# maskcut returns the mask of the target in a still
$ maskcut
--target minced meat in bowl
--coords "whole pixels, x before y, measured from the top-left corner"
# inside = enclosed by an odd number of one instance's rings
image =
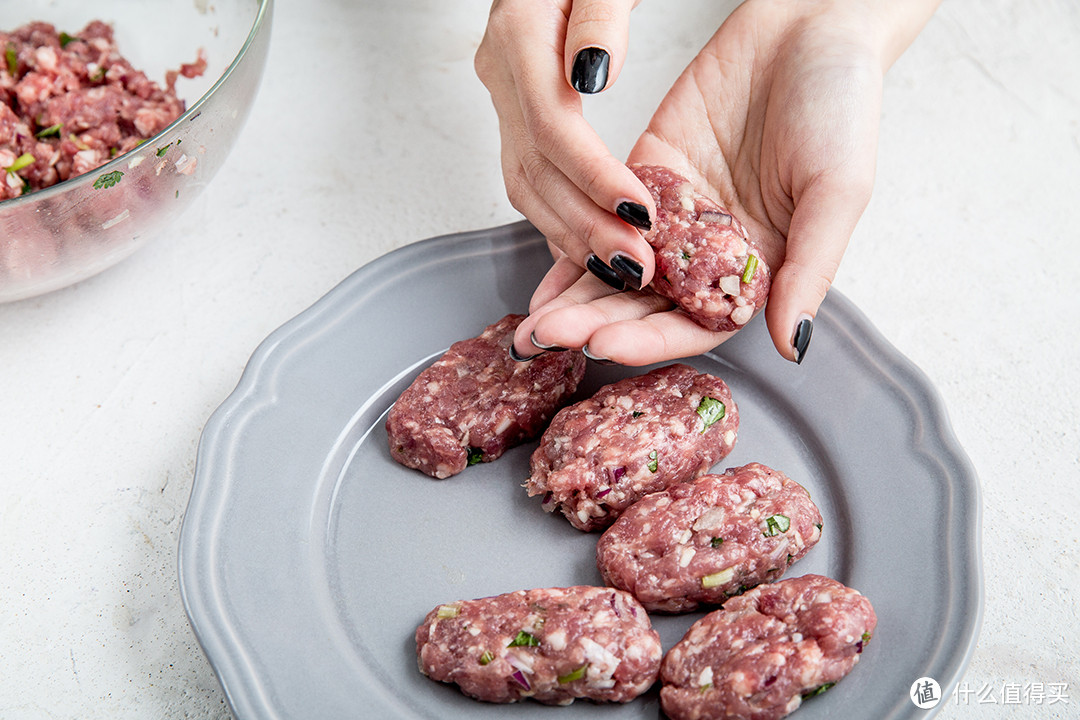
[[[15,0],[0,0],[0,195],[0,302],[35,296],[84,279],[127,257],[184,210],[219,169],[245,122],[260,83],[269,42],[272,0],[157,0],[140,3],[116,0],[87,4],[70,0],[60,0],[43,5]]]

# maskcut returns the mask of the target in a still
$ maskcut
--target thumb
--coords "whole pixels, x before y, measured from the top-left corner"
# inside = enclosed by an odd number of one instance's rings
[[[805,357],[813,329],[813,320],[831,285],[851,235],[869,200],[873,180],[846,185],[833,176],[819,176],[802,194],[792,215],[784,261],[774,274],[765,313],[766,322],[775,347],[782,356],[800,364]]]
[[[574,0],[569,18],[564,53],[565,72],[569,83],[578,92],[588,94],[598,93],[614,84],[621,69],[627,53],[629,38],[629,20],[630,12],[639,0]]]

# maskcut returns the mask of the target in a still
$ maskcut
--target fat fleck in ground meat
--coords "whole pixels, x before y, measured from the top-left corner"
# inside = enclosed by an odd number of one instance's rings
[[[175,95],[176,76],[195,77],[205,72],[206,59],[200,50],[198,60],[168,73],[163,89],[119,55],[110,25],[95,20],[73,36],[59,32],[51,23],[34,22],[11,32],[0,32],[0,50],[4,56],[0,68],[0,169],[7,169],[0,181],[0,200],[15,197],[90,171],[161,131],[181,115],[186,104]]]
[[[529,697],[546,704],[568,705],[577,698],[626,703],[646,691],[656,680],[662,654],[660,640],[643,608],[627,593],[609,588],[577,586],[568,588],[537,589],[441,605],[430,611],[415,633],[419,670],[434,680],[457,684],[462,692],[478,700],[508,704]]]
[[[585,357],[579,352],[546,353],[527,362],[517,362],[510,358],[508,351],[515,330],[525,315],[507,315],[475,338],[454,343],[441,358],[418,375],[389,411],[386,427],[391,455],[397,462],[440,479],[459,473],[470,464],[495,460],[509,448],[538,436],[554,413],[566,403],[579,384],[585,372]]]
[[[553,419],[531,459],[531,474],[526,485],[530,496],[544,495],[544,510],[560,509],[574,527],[586,531],[607,527],[630,505],[647,494],[704,474],[719,460],[730,453],[737,439],[738,411],[725,381],[682,364],[675,364],[605,386],[592,397],[561,410]]]
[[[681,641],[670,649],[662,662],[661,705],[670,720],[777,720],[798,709],[804,696],[822,691],[846,676],[857,663],[876,626],[876,616],[870,602],[858,592],[834,580],[815,574],[760,586],[728,601],[722,609],[712,612],[693,624]]]
[[[648,611],[689,612],[703,604],[721,604],[740,591],[778,578],[820,540],[822,517],[805,489],[782,473],[755,462],[717,475],[706,475],[690,482],[676,484],[646,496],[627,509],[599,540],[597,547],[597,565],[606,583],[633,593]]]
[[[656,218],[645,238],[655,250],[656,270],[651,286],[659,294],[673,301],[698,324],[712,331],[734,331],[745,325],[766,302],[770,285],[770,271],[760,253],[751,243],[743,225],[726,210],[708,198],[695,192],[689,181],[669,169],[657,166],[637,165],[630,167],[652,193],[657,208]]]

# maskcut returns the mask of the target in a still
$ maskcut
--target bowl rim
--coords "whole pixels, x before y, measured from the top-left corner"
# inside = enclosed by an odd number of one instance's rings
[[[134,148],[111,159],[93,170],[57,183],[51,186],[15,197],[0,201],[0,213],[64,193],[80,182],[87,183],[92,182],[91,178],[95,178],[131,161],[126,157],[145,145],[152,146],[154,140],[173,132],[178,126],[200,114],[203,106],[214,93],[229,77],[244,58],[259,32],[274,0],[258,0],[259,6],[249,32],[239,50],[228,66],[207,90],[169,125]]]

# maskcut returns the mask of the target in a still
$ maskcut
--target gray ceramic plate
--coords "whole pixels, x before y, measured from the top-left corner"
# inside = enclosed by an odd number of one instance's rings
[[[550,263],[544,244],[532,227],[521,224],[420,242],[384,256],[356,272],[312,307],[272,334],[255,352],[236,390],[209,419],[200,444],[193,488],[180,539],[180,585],[190,620],[238,718],[656,718],[661,715],[656,688],[629,705],[605,706],[584,702],[554,709],[530,701],[509,707],[478,703],[419,674],[412,633],[427,611],[439,603],[534,587],[601,583],[593,559],[596,536],[579,533],[560,516],[546,514],[521,488],[533,443],[442,482],[403,468],[389,459],[383,423],[386,410],[417,373],[456,340],[472,336],[507,312],[524,312],[530,291]],[[741,409],[740,441],[719,469],[757,460],[782,470],[809,488],[825,519],[823,540],[789,574],[821,573],[853,586],[871,598],[880,620],[873,642],[850,677],[798,710],[801,720],[829,717],[891,719],[928,716],[908,699],[909,687],[922,675],[937,679],[947,698],[971,656],[981,616],[980,507],[976,474],[952,434],[941,402],[923,374],[890,346],[835,289],[817,317],[812,348],[801,367],[775,354],[760,317],[727,344],[688,362],[726,378]],[[653,618],[667,649],[699,615]],[[581,392],[641,370],[590,365]]]

